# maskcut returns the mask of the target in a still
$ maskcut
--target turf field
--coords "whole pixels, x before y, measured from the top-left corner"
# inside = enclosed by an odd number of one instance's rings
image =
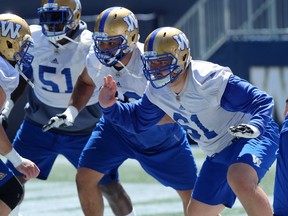
[[[79,216],[83,215],[80,206],[74,181],[76,171],[74,169],[63,157],[59,157],[55,164],[50,177],[48,181],[32,180],[26,184],[26,192],[25,199],[21,207],[21,212],[23,216]],[[132,160],[128,160],[121,166],[120,173],[122,183],[132,199],[134,207],[138,216],[182,216],[182,205],[180,199],[177,194],[173,189],[165,187],[158,183],[144,172],[136,161]],[[261,185],[269,196],[272,204],[272,197],[274,180],[275,164],[264,178]],[[234,209],[225,209],[221,216],[242,216],[246,215],[238,200],[233,208]],[[192,147],[195,156],[199,167],[200,167],[204,157],[203,153],[196,147]],[[113,215],[105,200],[105,215],[109,216]]]

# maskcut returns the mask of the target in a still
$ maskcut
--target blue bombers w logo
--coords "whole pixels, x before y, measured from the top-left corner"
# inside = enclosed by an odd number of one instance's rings
[[[128,31],[132,32],[133,31],[138,28],[138,23],[136,18],[133,14],[129,14],[129,15],[123,18],[123,19],[128,26]]]
[[[189,47],[189,43],[187,38],[184,33],[180,33],[182,34],[174,35],[173,37],[174,41],[175,39],[178,44],[178,49],[181,50],[188,49]]]
[[[2,22],[1,20],[1,36],[6,37],[7,37],[10,32],[10,35],[11,39],[16,39],[14,38],[20,37],[19,32],[22,27],[20,24],[14,24],[14,23],[3,20]]]

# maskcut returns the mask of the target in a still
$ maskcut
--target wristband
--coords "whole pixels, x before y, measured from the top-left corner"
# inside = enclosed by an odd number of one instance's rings
[[[23,158],[20,156],[14,148],[12,148],[12,150],[7,154],[5,156],[13,165],[16,168],[24,162]]]
[[[10,99],[8,99],[5,103],[1,114],[5,116],[7,118],[8,118],[11,111],[14,106],[14,102]]]
[[[79,113],[77,108],[73,106],[69,105],[71,106],[68,106],[64,113],[65,115],[66,113],[67,119],[68,120],[71,122],[75,122],[74,121],[78,114]]]

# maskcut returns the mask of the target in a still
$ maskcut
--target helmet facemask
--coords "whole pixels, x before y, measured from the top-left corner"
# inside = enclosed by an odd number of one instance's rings
[[[34,58],[34,56],[28,53],[29,48],[32,47],[33,47],[33,43],[32,39],[30,35],[25,35],[23,39],[24,42],[22,43],[20,43],[20,48],[18,53],[17,51],[14,55],[14,59],[16,63],[17,66],[21,72],[25,73],[25,70],[28,70],[31,66],[32,62]]]
[[[131,53],[139,39],[139,30],[138,21],[135,15],[129,10],[125,8],[121,7],[112,7],[107,9],[100,13],[95,22],[93,38],[94,42],[94,48],[95,54],[99,61],[106,66],[112,66],[117,63],[122,64],[121,60],[130,53]]]
[[[96,56],[99,60],[100,62],[106,66],[112,66],[116,64],[117,63],[128,54],[131,50],[131,49],[127,44],[127,40],[122,35],[112,36],[108,36],[108,34],[104,32],[94,32],[93,36],[94,44],[94,51]],[[110,49],[104,49],[101,47],[103,43],[108,43],[106,44],[112,43],[117,44],[113,47],[112,45]]]
[[[80,16],[81,14],[80,9],[81,11],[81,6],[75,3],[76,7],[77,8],[73,11],[71,7],[67,5],[63,5],[62,1],[55,1],[59,3],[45,3],[42,7],[38,8],[38,11],[39,23],[42,27],[42,31],[44,35],[48,37],[49,41],[50,41],[55,44],[56,44],[61,40],[64,38],[69,38],[65,35],[75,29],[76,29],[79,23]],[[68,1],[67,4],[69,3]]]
[[[178,62],[177,57],[176,57],[171,53],[156,55],[158,54],[154,51],[147,51],[142,54],[141,57],[144,67],[143,66],[143,71],[146,78],[150,82],[153,87],[158,89],[163,87],[170,83],[171,83],[180,75],[183,70],[181,66],[176,63]]]
[[[144,66],[143,69],[144,75],[154,88],[161,88],[165,86],[170,83],[172,83],[187,69],[190,64],[192,58],[190,54],[189,42],[185,34],[178,29],[173,27],[162,27],[155,30],[149,34],[145,41],[144,46],[144,52],[141,57]]]

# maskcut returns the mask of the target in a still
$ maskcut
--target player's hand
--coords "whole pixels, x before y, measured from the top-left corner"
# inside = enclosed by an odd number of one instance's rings
[[[117,91],[117,87],[116,83],[113,79],[111,75],[106,76],[108,77],[104,77],[104,83],[100,90],[98,99],[100,104],[103,108],[106,108],[111,106],[115,104],[117,100],[117,96],[116,98],[115,95]]]
[[[31,179],[32,178],[36,178],[39,174],[40,171],[36,164],[29,160],[24,158],[22,158],[23,162],[17,167],[15,168],[24,175],[24,179],[27,180]]]
[[[55,116],[51,118],[50,119],[48,123],[42,127],[42,131],[45,132],[51,129],[51,128],[55,128],[64,127],[72,126],[74,121],[69,120],[66,114],[64,113],[60,114],[58,114]]]
[[[55,128],[64,127],[73,126],[74,121],[78,114],[78,112],[77,108],[71,105],[67,107],[67,108],[63,113],[59,114],[58,114],[50,119],[48,123],[42,127],[42,131],[45,132],[51,129],[51,128]]]
[[[260,134],[260,133],[259,129],[252,125],[242,123],[236,126],[231,126],[228,130],[228,132],[232,135],[237,137],[248,138],[255,138],[259,136]]]

